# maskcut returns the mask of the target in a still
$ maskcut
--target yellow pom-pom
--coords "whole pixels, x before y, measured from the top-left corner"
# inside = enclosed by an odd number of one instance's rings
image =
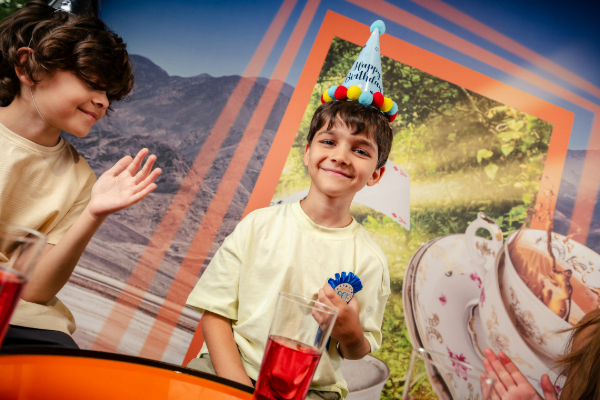
[[[348,99],[355,101],[357,101],[359,98],[362,92],[359,86],[353,85],[355,86],[352,86],[348,89],[347,94]]]
[[[389,98],[384,98],[384,101],[382,106],[378,108],[384,113],[390,111],[393,106],[393,101]]]
[[[323,100],[326,102],[330,102],[334,100],[328,95],[327,91],[323,93]]]

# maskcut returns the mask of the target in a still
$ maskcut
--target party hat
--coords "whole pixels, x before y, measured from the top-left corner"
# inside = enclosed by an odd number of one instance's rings
[[[322,103],[333,101],[335,100],[342,101],[348,100],[353,101],[357,101],[361,104],[378,108],[388,117],[389,122],[393,122],[397,115],[398,105],[389,98],[383,97],[383,91],[381,61],[379,36],[385,33],[385,24],[380,20],[373,22],[370,28],[371,35],[346,77],[341,86],[331,86],[321,97]]]

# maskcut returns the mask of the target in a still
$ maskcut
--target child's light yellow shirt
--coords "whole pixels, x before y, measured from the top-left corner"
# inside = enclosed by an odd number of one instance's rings
[[[56,146],[50,147],[41,146],[18,135],[0,123],[0,219],[6,222],[17,224],[36,230],[47,236],[48,244],[56,244],[80,215],[90,200],[92,187],[96,180],[96,176],[86,161],[69,142],[62,138]]]
[[[353,272],[362,280],[363,289],[354,296],[359,304],[361,325],[372,351],[379,349],[382,341],[381,326],[386,302],[390,291],[389,276],[386,257],[360,224],[353,220],[349,227],[334,229],[316,225],[302,210],[300,202],[256,210],[243,219],[217,252],[190,295],[186,303],[202,311],[206,310],[231,319],[234,336],[245,370],[250,378],[257,379],[279,292],[289,292],[315,299],[320,288],[338,272]],[[328,354],[323,354],[310,389],[317,390],[334,391],[346,396],[347,386],[338,368],[343,361],[337,349],[337,342],[332,339]],[[205,343],[198,356],[208,352]]]
[[[34,229],[46,235],[49,244],[56,244],[80,215],[90,200],[92,186],[96,181],[96,176],[90,167],[69,142],[61,138],[56,146],[50,147],[41,146],[18,135],[0,124],[0,220]],[[10,323],[14,325],[40,329],[56,330],[70,334],[75,330],[75,323],[69,310],[55,297],[47,306],[31,303],[20,300]],[[1,254],[5,249],[0,249]]]

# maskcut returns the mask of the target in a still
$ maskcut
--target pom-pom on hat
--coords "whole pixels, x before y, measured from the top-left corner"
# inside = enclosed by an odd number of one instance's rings
[[[387,119],[391,122],[396,118],[398,106],[392,99],[384,97],[383,92],[380,47],[379,40],[379,36],[385,33],[385,24],[380,20],[373,23],[370,28],[371,34],[369,39],[356,60],[341,86],[331,86],[321,97],[321,103],[332,101],[356,101],[361,104],[377,108],[389,118]]]

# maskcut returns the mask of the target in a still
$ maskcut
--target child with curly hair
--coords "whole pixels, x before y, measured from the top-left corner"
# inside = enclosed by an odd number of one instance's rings
[[[107,216],[140,201],[156,188],[154,181],[161,173],[160,169],[151,169],[157,157],[151,154],[142,169],[138,171],[148,150],[143,148],[135,158],[125,156],[98,179],[88,164],[68,141],[61,137],[61,130],[84,138],[95,123],[105,115],[113,102],[123,99],[133,88],[133,74],[125,43],[100,20],[92,16],[79,16],[55,9],[40,1],[32,1],[6,19],[0,27],[0,220],[36,230],[47,236],[47,244],[15,310],[2,348],[35,345],[78,348],[71,335],[75,329],[74,317],[56,295],[67,282],[87,244]],[[9,246],[0,250],[0,259],[11,251]]]

